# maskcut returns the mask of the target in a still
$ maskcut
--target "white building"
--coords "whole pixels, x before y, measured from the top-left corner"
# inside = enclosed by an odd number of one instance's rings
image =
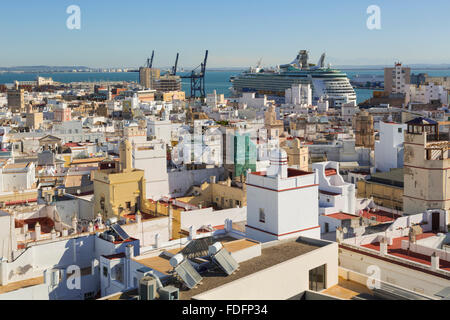
[[[337,213],[355,214],[356,200],[355,185],[344,181],[343,177],[339,173],[339,163],[335,162],[322,162],[320,163],[313,163],[312,167],[318,176],[319,182],[319,219],[322,232],[329,232],[334,230],[325,227],[325,223],[329,220],[323,217],[325,216]]]
[[[287,104],[302,105],[311,106],[312,104],[312,89],[310,84],[293,84],[292,87],[285,90],[285,103]]]
[[[146,185],[146,198],[148,199],[159,200],[161,197],[168,196],[169,192],[169,180],[167,170],[167,161],[166,146],[164,142],[160,141],[151,141],[153,142],[137,143],[133,144],[133,168],[144,170],[144,174]]]
[[[152,137],[156,139],[164,141],[166,144],[170,144],[172,137],[172,124],[170,120],[166,118],[167,119],[148,119],[147,122],[147,136]]]
[[[261,98],[256,98],[256,93],[250,92],[244,92],[240,98],[239,99],[238,103],[240,107],[247,108],[245,107],[252,108],[259,108],[267,106],[268,102],[266,95],[265,95]]]
[[[256,172],[248,174],[247,179],[247,220],[246,233],[248,237],[263,242],[301,236],[320,239],[320,230],[318,218],[318,179],[317,174],[288,168],[287,163],[287,153],[283,150],[276,150],[271,154],[270,165],[266,172]]]
[[[403,144],[404,140],[404,131],[408,125],[404,124],[400,124],[389,122],[380,122],[379,125],[380,139],[375,142],[375,165],[376,169],[383,172],[387,172],[393,168],[399,168],[403,167],[403,158],[404,148]]]
[[[36,181],[35,172],[35,164],[32,162],[24,163],[3,163],[0,168],[0,192],[16,192],[33,189],[33,185],[34,185]]]
[[[408,85],[405,87],[406,101],[413,103],[418,103],[427,104],[434,100],[439,100],[443,104],[447,105],[449,101],[448,96],[448,92],[444,86],[438,85],[433,84],[435,83],[429,83],[431,84],[417,86],[415,85]]]
[[[341,109],[341,115],[344,121],[351,123],[354,116],[359,110],[359,109],[356,104],[356,102],[352,102],[348,103],[342,104]]]
[[[217,94],[215,89],[212,94],[207,94],[206,101],[207,106],[210,107],[215,107],[222,106],[226,104],[226,100],[225,99],[224,94]]]

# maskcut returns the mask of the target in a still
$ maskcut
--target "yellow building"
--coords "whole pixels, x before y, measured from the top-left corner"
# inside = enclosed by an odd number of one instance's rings
[[[185,92],[183,91],[168,91],[166,92],[160,91],[155,93],[155,100],[160,101],[171,102],[175,100],[184,101],[185,99]]]
[[[429,119],[420,117],[407,122],[407,131],[405,132],[404,149],[404,180],[405,184],[404,197],[404,210],[405,214],[414,214],[423,212],[429,209],[441,209],[450,210],[450,188],[447,187],[450,176],[449,141],[448,133],[440,133],[438,123]]]
[[[393,169],[389,172],[385,172],[372,174],[370,180],[359,180],[357,183],[357,198],[365,198],[369,199],[372,198],[377,205],[396,210],[403,211],[403,191],[404,187],[403,176],[403,168],[396,169]]]
[[[189,192],[188,191],[189,196],[176,199],[193,205],[205,207],[213,207],[217,209],[223,209],[247,206],[246,187],[245,183],[236,182],[233,183],[229,177],[226,181],[216,182],[215,176],[210,178],[210,183],[205,181],[201,186],[193,186]]]
[[[104,218],[109,218],[115,216],[121,216],[136,212],[145,206],[145,187],[144,170],[132,169],[132,162],[131,143],[126,140],[121,142],[120,147],[120,160],[118,168],[94,171],[92,178],[94,185],[94,213],[96,214],[100,212]]]
[[[298,166],[298,169],[305,171],[308,171],[309,159],[309,153],[308,146],[302,146],[300,141],[297,137],[292,140],[287,140],[282,147],[286,152],[288,157],[288,166]]]

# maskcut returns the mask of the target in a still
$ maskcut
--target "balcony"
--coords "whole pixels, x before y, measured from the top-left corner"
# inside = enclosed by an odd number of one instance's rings
[[[449,133],[445,132],[447,133],[437,133],[427,134],[427,142],[434,142],[445,141],[449,141]]]

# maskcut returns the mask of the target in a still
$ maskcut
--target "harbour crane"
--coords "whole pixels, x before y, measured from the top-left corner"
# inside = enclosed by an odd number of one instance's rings
[[[171,72],[169,73],[174,76],[175,76],[177,72],[177,66],[179,57],[179,53],[177,53],[176,57],[175,64],[172,68]]]
[[[152,52],[151,58],[148,58],[147,61],[146,67],[148,68],[152,68],[154,56],[154,49]]]
[[[208,55],[208,50],[206,50],[204,60],[202,63],[191,71],[190,75],[181,76],[181,78],[190,79],[190,98],[193,99],[199,98],[203,101],[206,97],[205,88],[205,74]],[[199,72],[197,70],[200,68]]]

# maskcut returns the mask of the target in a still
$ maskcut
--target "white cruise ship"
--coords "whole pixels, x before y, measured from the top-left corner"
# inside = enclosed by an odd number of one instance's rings
[[[329,66],[324,67],[325,54],[322,55],[317,65],[308,64],[308,52],[305,50],[301,50],[294,61],[289,64],[282,65],[273,70],[264,70],[259,63],[256,68],[253,67],[239,75],[230,78],[233,93],[252,92],[274,96],[284,96],[285,90],[289,88],[294,84],[309,83],[312,87],[314,100],[318,101],[321,97],[334,103],[334,107],[340,107],[343,103],[356,102],[356,94],[346,74]]]

